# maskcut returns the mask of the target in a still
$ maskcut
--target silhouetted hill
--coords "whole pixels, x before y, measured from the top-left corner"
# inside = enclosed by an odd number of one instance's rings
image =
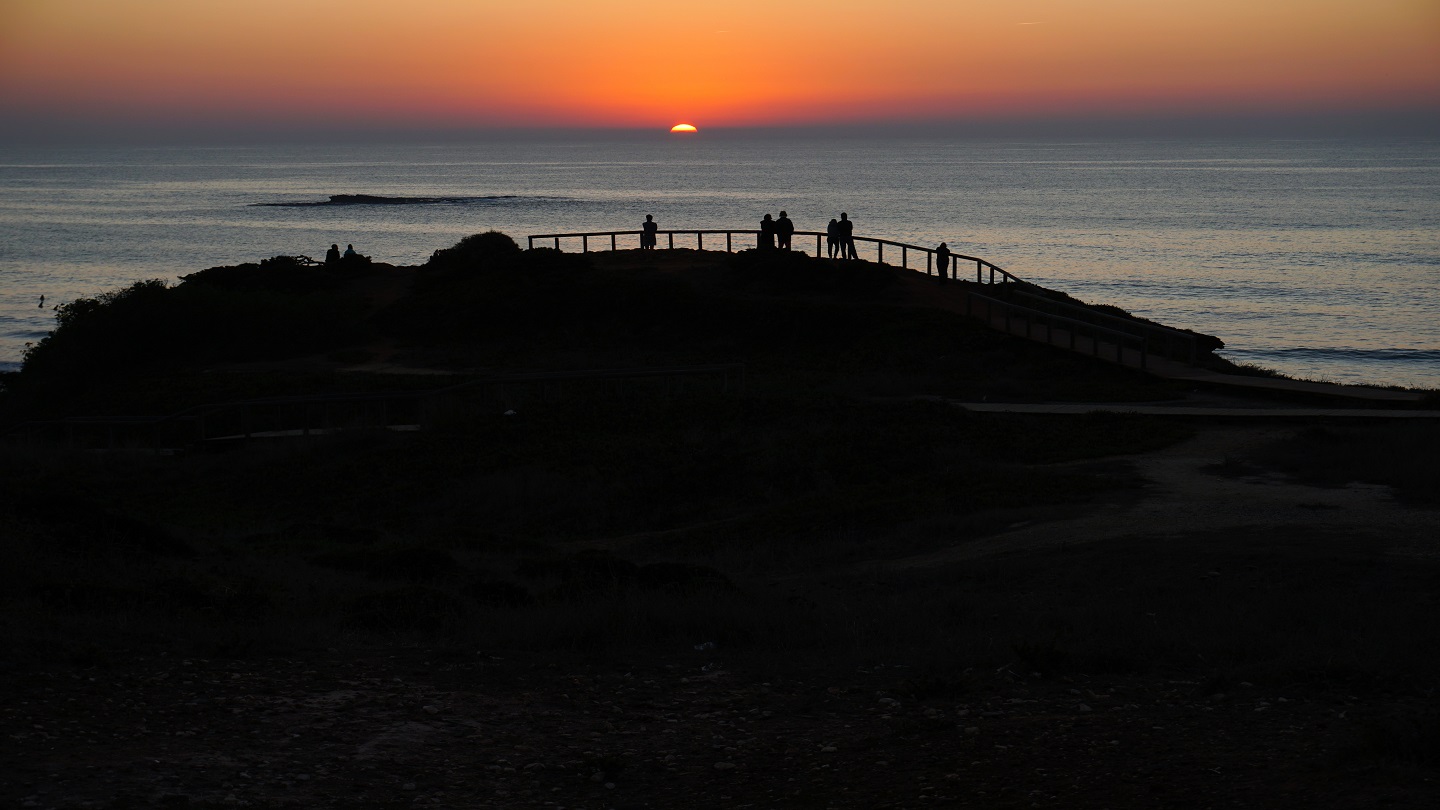
[[[384,351],[389,363],[441,370],[562,370],[686,363],[745,362],[756,384],[821,388],[876,395],[943,394],[1004,398],[1142,398],[1164,395],[1164,386],[1137,375],[1000,334],[932,303],[912,287],[920,278],[894,267],[861,262],[832,262],[793,252],[626,251],[578,255],[543,248],[523,252],[507,235],[491,232],[467,237],[414,269],[355,262],[329,268],[282,257],[255,264],[211,268],[182,277],[178,285],[152,280],[59,307],[56,330],[28,351],[23,371],[10,380],[15,392],[47,391],[47,409],[81,396],[96,403],[98,390],[134,387],[140,379],[151,403],[176,375],[309,357],[312,370],[324,373]],[[178,407],[204,395],[191,384]],[[234,397],[234,385],[216,385],[215,392]]]

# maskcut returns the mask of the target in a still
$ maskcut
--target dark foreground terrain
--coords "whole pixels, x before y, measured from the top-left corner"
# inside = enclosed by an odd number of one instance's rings
[[[462,244],[420,269],[356,267],[353,277],[223,267],[173,288],[157,284],[76,308],[0,400],[11,421],[63,414],[149,414],[246,396],[419,388],[506,371],[745,362],[747,386],[574,386],[561,395],[462,399],[411,432],[365,429],[153,452],[12,441],[0,453],[0,807],[1433,807],[1439,800],[1440,545],[1434,539],[1440,434],[1431,423],[969,414],[955,399],[1180,402],[1204,395],[1007,338],[926,302],[928,291],[882,268],[676,255],[581,258]],[[303,314],[320,305],[329,328],[314,332]],[[213,317],[160,318],[181,306]]]

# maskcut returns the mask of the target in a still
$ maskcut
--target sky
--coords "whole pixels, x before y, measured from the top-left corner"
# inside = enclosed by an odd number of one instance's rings
[[[0,132],[56,133],[155,128],[474,130],[523,127],[667,129],[679,121],[719,129],[1049,120],[1334,118],[1440,122],[1440,0],[732,0],[505,0],[0,0]]]

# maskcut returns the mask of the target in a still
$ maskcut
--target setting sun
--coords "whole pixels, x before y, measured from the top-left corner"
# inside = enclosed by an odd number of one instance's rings
[[[697,133],[698,129],[691,124],[681,123],[682,124],[677,124],[671,128],[670,132],[675,133]]]

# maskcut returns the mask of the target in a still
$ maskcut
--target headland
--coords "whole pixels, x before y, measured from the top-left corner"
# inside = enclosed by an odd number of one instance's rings
[[[526,250],[488,233],[439,252],[424,267],[313,266],[287,260],[197,272],[176,285],[149,282],[71,306],[3,395],[8,422],[71,420],[71,442],[47,433],[3,446],[5,692],[14,696],[0,759],[0,798],[49,806],[278,804],[376,808],[423,799],[444,806],[916,806],[929,804],[1059,806],[1429,806],[1440,782],[1432,701],[1440,546],[1434,545],[1436,422],[1353,413],[1431,405],[1164,377],[1002,329],[967,312],[966,288],[875,264],[759,252]],[[243,401],[251,432],[159,447],[115,424]],[[740,381],[683,370],[743,365]],[[107,418],[118,444],[84,431]]]

